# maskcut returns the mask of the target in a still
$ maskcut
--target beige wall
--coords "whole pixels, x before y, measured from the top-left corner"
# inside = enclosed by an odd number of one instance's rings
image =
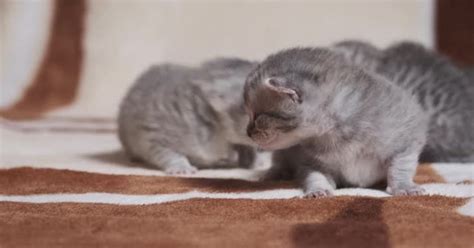
[[[121,97],[137,75],[151,64],[166,61],[191,64],[216,56],[235,56],[252,59],[261,59],[268,54],[283,48],[300,45],[326,45],[346,38],[367,40],[381,46],[403,39],[416,40],[429,46],[433,45],[432,24],[432,0],[326,0],[304,1],[169,1],[137,0],[101,0],[89,2],[86,35],[84,43],[86,52],[80,91],[79,106],[90,108],[99,114],[115,112]],[[17,47],[7,46],[6,53],[15,54]],[[14,88],[19,82],[10,81],[2,84]],[[32,28],[24,26],[16,32],[26,32]],[[18,72],[18,68],[6,71],[6,75]],[[30,42],[29,46],[41,49],[40,45]],[[14,58],[7,57],[5,64]]]
[[[40,62],[43,54],[43,50],[46,44],[51,14],[51,0],[43,0],[39,1],[27,0],[0,0],[0,106],[4,106],[15,100],[17,96],[30,81]]]

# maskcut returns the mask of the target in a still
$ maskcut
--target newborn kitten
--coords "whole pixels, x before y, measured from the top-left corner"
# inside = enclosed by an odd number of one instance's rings
[[[420,157],[420,161],[425,162],[474,162],[474,78],[469,70],[460,68],[444,57],[426,49],[420,44],[405,42],[395,44],[382,51],[367,43],[355,41],[345,41],[335,45],[333,50],[340,52],[350,61],[368,70],[384,76],[401,87],[414,94],[424,110],[429,116],[429,128],[427,140],[427,144]]]
[[[395,195],[407,195],[420,194],[424,191],[412,181],[418,162],[418,157],[425,143],[426,127],[426,120],[415,98],[385,78],[364,70],[347,62],[342,56],[328,49],[318,48],[294,48],[277,53],[268,57],[248,76],[244,89],[244,96],[246,108],[250,117],[247,133],[261,148],[274,151],[274,164],[266,178],[274,178],[287,174],[282,170],[293,170],[302,185],[307,197],[329,196],[336,187],[343,186],[368,187],[387,180],[389,192]]]
[[[253,164],[255,157],[255,152],[250,139],[245,135],[245,126],[248,121],[239,92],[241,92],[247,75],[256,64],[243,60],[226,58],[209,61],[198,68],[192,68],[178,65],[168,64],[153,66],[139,77],[122,102],[118,119],[119,135],[120,140],[125,150],[132,158],[140,160],[157,167],[170,174],[183,174],[194,173],[199,168],[221,166],[234,166],[249,167]]]

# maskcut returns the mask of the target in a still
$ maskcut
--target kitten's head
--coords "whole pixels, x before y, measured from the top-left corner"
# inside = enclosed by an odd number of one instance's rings
[[[286,86],[285,78],[268,77],[260,84],[256,88],[246,91],[246,110],[249,117],[249,123],[247,127],[247,135],[258,144],[261,148],[270,150],[287,147],[293,132],[301,125],[301,114],[302,94],[298,88]]]
[[[336,61],[333,54],[324,49],[296,48],[280,52],[270,56],[261,63],[247,78],[244,90],[245,107],[250,119],[247,129],[248,136],[262,148],[268,150],[283,149],[294,145],[304,139],[314,135],[314,123],[325,123],[318,118],[324,118],[323,114],[318,113],[318,106],[325,100],[319,97],[324,81],[325,73]]]

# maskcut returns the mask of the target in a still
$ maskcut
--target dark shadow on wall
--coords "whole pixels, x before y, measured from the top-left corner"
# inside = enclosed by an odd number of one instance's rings
[[[295,247],[354,247],[375,248],[390,247],[388,228],[383,219],[382,214],[383,200],[375,198],[355,198],[353,202],[343,209],[339,214],[323,223],[305,224],[299,224],[294,227],[292,231],[292,239]]]

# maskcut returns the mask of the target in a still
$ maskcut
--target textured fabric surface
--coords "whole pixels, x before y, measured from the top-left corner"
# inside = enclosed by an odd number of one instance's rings
[[[89,245],[123,247],[129,246],[212,247],[267,247],[468,247],[474,243],[474,218],[458,211],[469,203],[469,197],[451,197],[449,191],[438,190],[435,195],[404,197],[392,197],[379,194],[374,191],[359,189],[341,189],[338,196],[318,199],[301,199],[301,192],[285,182],[271,184],[232,179],[194,178],[177,178],[153,176],[112,175],[53,169],[35,169],[22,167],[0,170],[0,245],[5,246],[23,246],[46,247],[58,246],[77,247]],[[431,182],[440,186],[449,184],[437,173],[432,165],[425,165],[418,170],[417,181]],[[458,184],[458,191],[466,191],[466,195],[472,194],[472,185]],[[429,193],[434,193],[430,184],[423,184]]]
[[[301,199],[302,191],[292,182],[257,182],[269,163],[263,160],[258,168],[253,170],[235,169],[200,170],[191,178],[168,177],[158,170],[129,162],[121,151],[115,132],[114,120],[78,117],[46,117],[32,121],[10,121],[3,119],[0,123],[1,140],[0,177],[0,246],[68,247],[92,245],[122,247],[137,246],[182,247],[307,247],[470,247],[474,242],[474,175],[473,166],[468,164],[424,164],[419,166],[415,179],[429,194],[422,196],[392,197],[382,189],[345,188],[336,190],[334,197],[318,199]]]

